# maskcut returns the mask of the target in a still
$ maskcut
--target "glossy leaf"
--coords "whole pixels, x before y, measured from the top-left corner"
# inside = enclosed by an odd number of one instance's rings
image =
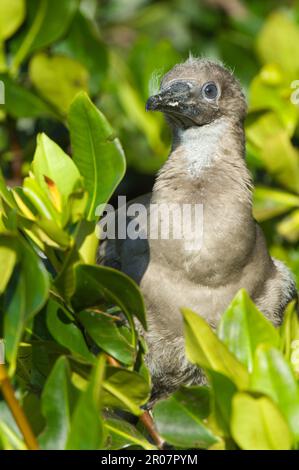
[[[82,182],[80,174],[76,166],[70,157],[54,142],[44,134],[39,134],[37,138],[37,146],[32,165],[33,173],[39,185],[52,201],[52,203],[57,210],[61,212],[66,207],[69,196],[77,190],[82,188]]]
[[[211,395],[211,399],[213,402],[213,406],[211,406],[215,415],[218,424],[224,432],[226,436],[230,436],[230,426],[232,407],[232,401],[233,397],[237,391],[235,384],[226,376],[215,371],[209,370],[208,375],[209,382],[212,388],[213,392]]]
[[[111,367],[107,367],[103,388],[105,392],[103,395],[104,404],[109,407],[113,407],[124,409],[138,416],[143,412],[140,407],[146,403],[149,397],[150,390],[147,381],[136,372],[118,368]]]
[[[70,379],[70,368],[67,359],[62,355],[57,361],[50,374],[44,387],[42,395],[42,411],[46,421],[46,428],[40,436],[39,441],[42,449],[53,450],[64,450],[70,428],[72,397],[74,393]]]
[[[244,365],[235,358],[225,345],[220,341],[202,317],[188,309],[184,308],[182,312],[184,320],[184,329],[186,341],[186,351],[188,359],[192,362],[205,369],[210,369],[223,374],[232,380],[236,384],[238,388],[245,389],[248,385],[249,377]]]
[[[107,440],[105,447],[109,450],[115,450],[124,449],[127,447],[132,445],[141,447],[142,449],[149,450],[155,450],[156,448],[148,442],[142,434],[130,423],[124,420],[113,418],[109,418],[104,421],[104,426],[108,433],[109,434]]]
[[[111,268],[100,266],[80,265],[76,266],[75,272],[76,280],[76,289],[72,301],[74,306],[77,311],[100,305],[104,302],[112,303],[120,307],[127,317],[136,316],[145,328],[146,326],[144,302],[138,287],[131,279],[124,274]]]
[[[115,320],[104,314],[87,311],[83,311],[76,316],[95,343],[107,353],[119,361],[125,364],[132,364],[135,355],[132,347],[121,333],[121,330],[115,325]]]
[[[218,330],[219,338],[226,344],[228,348],[247,368],[250,372],[252,370],[254,353],[259,344],[264,343],[278,348],[280,340],[278,332],[273,326],[256,307],[245,290],[241,289],[235,297],[221,319]]]
[[[38,257],[28,245],[20,238],[11,241],[11,245],[16,250],[19,266],[10,281],[9,286],[5,294],[5,307],[4,330],[6,346],[6,354],[10,364],[10,370],[11,374],[15,370],[18,345],[27,322],[41,309],[47,299],[49,288],[49,279],[48,274],[44,266]],[[31,288],[34,284],[34,289]]]
[[[233,404],[231,428],[233,437],[242,450],[289,450],[292,445],[292,438],[288,426],[280,412],[274,403],[268,398],[264,397],[256,399],[245,393],[237,393],[233,399]]]
[[[269,396],[278,406],[281,412],[285,418],[297,442],[299,441],[299,386],[290,367],[283,356],[281,352],[273,348],[261,346],[256,351],[253,370],[251,378],[251,388],[255,391],[261,392]]]
[[[1,237],[0,254],[0,295],[4,292],[7,285],[12,274],[17,258],[17,253],[15,248],[10,245],[11,241],[9,237]]]
[[[206,388],[194,387],[191,388],[183,388],[165,400],[160,401],[155,407],[153,413],[158,432],[168,443],[173,445],[177,448],[207,448],[216,443],[217,439],[202,421],[209,415],[209,392]]]
[[[125,170],[125,159],[124,154],[118,139],[114,135],[113,130],[103,114],[93,105],[86,94],[80,93],[76,98],[72,104],[69,115],[69,122],[73,152],[73,157],[76,164],[85,180],[85,186],[89,194],[89,199],[87,217],[88,220],[94,220],[102,214],[96,212],[96,208],[101,204],[106,204],[123,177]]]
[[[69,314],[66,309],[57,302],[51,299],[50,298],[47,308],[47,324],[49,331],[58,343],[71,351],[74,355],[82,358],[89,362],[94,362],[94,356],[89,351],[82,333]]]
[[[104,373],[105,367],[105,361],[102,355],[100,356],[94,366],[91,374],[87,388],[81,395],[79,398],[73,413],[71,423],[71,428],[68,439],[66,448],[69,450],[95,450],[102,449],[105,439],[105,435],[103,423],[101,415],[100,415],[102,403],[101,399]]]

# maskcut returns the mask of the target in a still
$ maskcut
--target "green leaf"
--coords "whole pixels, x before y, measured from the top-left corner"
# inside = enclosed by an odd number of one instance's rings
[[[279,190],[273,189],[268,187],[256,186],[254,193],[254,199],[253,214],[256,220],[260,222],[267,220],[287,212],[291,209],[299,206],[299,197],[289,193]]]
[[[237,393],[233,399],[233,406],[231,426],[232,436],[241,449],[248,450],[289,450],[292,445],[292,438],[288,426],[276,405],[267,397],[258,398],[256,399],[245,393]]]
[[[3,81],[5,88],[5,101],[4,108],[8,114],[16,118],[26,118],[47,117],[58,118],[57,113],[36,94],[31,91],[10,78],[8,75],[0,75],[0,79]]]
[[[78,400],[77,404],[72,416],[71,424],[71,428],[68,439],[66,448],[69,450],[95,450],[102,449],[105,439],[105,433],[102,418],[100,414],[102,402],[101,398],[105,365],[105,361],[103,356],[100,356],[93,368],[87,388],[81,395]]]
[[[70,378],[70,368],[67,359],[62,355],[56,362],[44,387],[42,394],[42,412],[46,420],[46,428],[39,437],[39,442],[42,449],[53,450],[63,450],[65,447],[70,427],[71,404],[72,394],[74,394]]]
[[[105,449],[110,450],[116,450],[123,449],[131,445],[138,446],[146,450],[155,450],[156,448],[147,441],[141,433],[137,430],[135,426],[126,421],[119,419],[113,418],[109,418],[104,421],[104,427],[109,433],[105,447]]]
[[[18,346],[27,323],[42,307],[47,299],[49,288],[49,279],[48,274],[44,266],[36,254],[27,244],[22,238],[11,238],[11,245],[16,251],[18,259],[18,266],[10,280],[8,288],[5,293],[4,306],[5,310],[4,327],[4,333],[6,345],[6,354],[10,364],[9,372],[12,373],[15,369]],[[0,240],[3,239],[4,235],[0,235]]]
[[[277,405],[282,414],[285,418],[297,442],[299,439],[299,386],[289,365],[279,350],[260,345],[256,352],[254,363],[253,372],[251,378],[251,389],[260,392],[269,396]]]
[[[105,406],[125,409],[138,416],[144,412],[139,408],[146,403],[149,398],[150,388],[146,380],[137,373],[129,370],[111,367],[107,367],[106,371],[105,380],[103,384],[103,388],[105,392],[103,395],[103,399]]]
[[[5,401],[1,400],[0,403],[0,449],[7,450],[27,450],[27,447],[23,440],[21,433]]]
[[[16,205],[11,191],[7,186],[2,172],[0,168],[0,194],[3,201],[11,208],[16,209]]]
[[[63,114],[67,113],[74,98],[78,92],[83,90],[88,91],[88,82],[89,76],[87,70],[78,62],[65,56],[49,56],[44,53],[38,53],[31,59],[29,67],[29,75],[32,82],[43,98],[53,105]]]
[[[298,120],[298,108],[292,103],[291,98],[290,77],[286,76],[281,67],[275,64],[266,64],[261,70],[257,76],[253,80],[250,85],[249,93],[250,97],[250,112],[255,112],[269,110],[273,110],[280,120],[284,127],[290,137],[294,134]]]
[[[94,94],[98,92],[100,88],[106,73],[108,65],[108,56],[106,48],[100,37],[99,33],[94,24],[85,17],[82,13],[78,11],[73,20],[71,26],[65,39],[57,44],[54,48],[55,53],[62,54],[70,57],[80,62],[89,72],[90,78],[89,82],[91,93]]]
[[[295,372],[299,373],[299,358],[296,354],[297,357],[293,356],[292,350],[296,349],[299,345],[299,323],[298,308],[296,304],[296,300],[291,301],[284,312],[283,322],[280,328],[281,344],[281,348],[287,360],[291,362],[291,364],[294,368]]]
[[[296,74],[299,70],[298,46],[299,42],[299,28],[286,13],[277,11],[272,13],[268,18],[263,27],[258,37],[257,44],[257,49],[260,57],[263,63],[275,63],[280,65],[285,72],[290,74],[290,78],[297,75]]]
[[[39,185],[52,201],[55,208],[60,211],[66,208],[70,195],[82,188],[82,180],[79,171],[71,158],[53,141],[44,134],[39,134],[37,138],[37,146],[32,165],[33,173]],[[51,187],[55,190],[51,194]]]
[[[89,194],[88,210],[87,215],[88,220],[94,220],[100,215],[104,208],[96,214],[96,210],[99,205],[107,202],[123,177],[125,172],[125,159],[124,154],[118,139],[114,136],[113,131],[105,117],[92,103],[86,94],[80,93],[75,99],[71,106],[69,116],[69,123],[74,156],[74,160],[85,180],[85,186]]]
[[[287,240],[292,243],[297,242],[299,238],[299,209],[295,209],[292,213],[285,217],[282,221],[277,224],[277,230],[279,234]]]
[[[190,388],[182,388],[171,396],[165,400],[160,401],[154,408],[153,413],[158,432],[169,444],[179,448],[207,448],[219,441],[202,421],[209,416],[209,393],[208,389],[200,387],[192,387]]]
[[[226,376],[215,371],[209,370],[207,374],[208,374],[208,379],[213,391],[211,398],[213,402],[213,407],[211,406],[215,415],[218,424],[226,435],[230,437],[230,424],[232,408],[232,401],[233,397],[237,391],[237,389],[233,382]]]
[[[249,377],[246,369],[230,352],[227,348],[217,337],[203,318],[189,309],[183,307],[182,312],[184,320],[184,327],[186,342],[186,350],[188,359],[192,362],[205,369],[215,371],[221,373],[229,378],[236,384],[238,388],[243,389],[247,387],[249,382]]]
[[[105,302],[119,306],[129,320],[134,314],[146,329],[145,309],[143,298],[137,285],[129,277],[122,273],[111,268],[100,266],[93,266],[81,264],[76,266],[75,270],[76,282],[76,289],[72,299],[72,303],[77,311],[96,306]]]
[[[127,341],[123,335],[122,337],[121,330],[115,325],[115,320],[104,314],[87,311],[83,311],[76,315],[79,320],[95,343],[107,353],[119,361],[127,365],[132,364],[135,356],[135,352],[131,345]]]
[[[61,37],[66,32],[79,4],[78,0],[41,0],[37,3],[36,0],[27,0],[28,16],[25,29],[18,39],[18,49],[13,59],[11,67],[12,72],[16,73],[21,64],[28,56],[32,51],[46,47]]]
[[[54,300],[50,299],[47,308],[47,325],[50,332],[54,339],[60,344],[65,347],[77,356],[82,358],[89,362],[94,362],[94,356],[89,351],[82,333],[73,320],[71,316],[64,307]]]
[[[274,178],[286,188],[299,194],[299,152],[292,144],[288,132],[283,126],[278,116],[272,112],[268,112],[257,118],[251,124],[246,126],[246,132],[248,140],[256,148],[260,162],[273,178]]]
[[[233,354],[251,371],[253,366],[253,358],[255,351],[259,344],[264,343],[275,347],[279,346],[280,340],[278,332],[273,326],[256,307],[245,290],[241,289],[237,294],[221,318],[218,330],[219,337]]]
[[[12,274],[17,258],[17,253],[14,247],[11,246],[11,241],[9,237],[3,237],[3,235],[0,239],[0,294],[2,294],[5,290],[9,280]]]
[[[0,42],[5,40],[14,34],[24,21],[26,11],[26,7],[25,0],[1,0],[0,5]]]

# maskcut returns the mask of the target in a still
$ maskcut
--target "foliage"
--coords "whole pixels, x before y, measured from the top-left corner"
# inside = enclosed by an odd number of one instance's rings
[[[145,345],[137,333],[134,319],[147,326],[143,300],[137,286],[124,274],[95,264],[97,242],[93,228],[100,215],[94,209],[109,200],[115,191],[137,196],[168,156],[169,136],[161,116],[145,113],[144,102],[158,88],[160,75],[190,53],[222,59],[241,80],[249,99],[249,114],[246,122],[247,160],[255,180],[254,215],[262,223],[272,253],[290,266],[299,282],[299,143],[299,106],[291,101],[298,95],[299,64],[298,60],[299,14],[298,2],[261,2],[257,0],[240,2],[176,0],[155,2],[151,0],[97,2],[93,0],[1,0],[0,5],[0,80],[5,84],[5,106],[0,105],[0,164],[3,174],[0,179],[1,209],[0,232],[0,336],[5,338],[9,373],[18,398],[43,449],[155,448],[146,430],[126,420],[127,411],[139,418],[150,393],[150,380],[143,360]],[[180,448],[298,449],[298,349],[299,331],[298,320],[292,305],[287,309],[284,323],[278,332],[262,316],[244,292],[240,292],[224,314],[216,336],[200,317],[187,309],[183,309],[188,357],[206,371],[208,386],[184,387],[154,408],[157,429],[170,445]],[[5,403],[0,400],[0,448],[23,449],[27,447]],[[127,175],[123,180],[126,164],[130,167]]]
[[[190,361],[203,368],[208,379],[209,386],[184,387],[170,397],[154,406],[154,415],[158,430],[167,441],[179,448],[245,449],[250,450],[279,450],[298,449],[299,441],[298,425],[299,421],[298,347],[299,329],[298,315],[293,303],[289,305],[284,323],[278,332],[272,325],[257,309],[244,290],[240,290],[224,314],[222,318],[216,335],[199,315],[187,309],[182,310],[184,319],[187,356]],[[285,348],[286,342],[294,348],[291,354]]]

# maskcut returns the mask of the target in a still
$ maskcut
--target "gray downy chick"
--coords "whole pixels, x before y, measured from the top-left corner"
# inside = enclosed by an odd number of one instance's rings
[[[247,108],[245,98],[239,83],[231,72],[219,64],[209,60],[190,58],[185,63],[177,65],[163,77],[159,93],[149,98],[146,110],[160,111],[164,114],[172,132],[172,148],[168,159],[158,174],[152,193],[137,199],[133,203],[145,204],[149,210],[150,204],[200,204],[203,209],[203,228],[200,248],[191,250],[186,244],[186,240],[163,239],[109,240],[100,245],[99,262],[125,272],[140,285],[147,307],[148,331],[143,333],[149,349],[146,360],[151,373],[153,386],[151,404],[175,390],[179,385],[200,383],[204,380],[201,372],[186,360],[180,307],[187,306],[205,318],[211,326],[215,328],[222,314],[240,288],[245,288],[262,313],[276,326],[280,324],[285,306],[297,293],[292,276],[284,264],[269,255],[263,234],[252,215],[252,179],[245,162],[245,147],[244,124]],[[181,229],[182,221],[174,218],[172,228]],[[135,220],[133,214],[127,218],[127,224]],[[164,214],[159,214],[158,223],[163,223]]]

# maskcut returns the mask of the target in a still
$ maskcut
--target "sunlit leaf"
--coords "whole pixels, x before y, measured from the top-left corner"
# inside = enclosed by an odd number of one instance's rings
[[[298,47],[299,39],[299,28],[286,13],[277,11],[272,13],[268,18],[263,27],[257,39],[257,49],[261,58],[264,63],[275,63],[280,65],[284,70],[292,75],[297,73],[299,69]]]
[[[96,208],[101,204],[106,204],[124,175],[125,169],[125,158],[121,146],[105,116],[93,105],[86,94],[80,93],[76,98],[72,104],[69,115],[69,121],[74,158],[74,160],[85,180],[85,186],[89,195],[89,199],[87,217],[88,220],[94,220],[102,214],[96,212]]]
[[[254,398],[247,394],[243,393],[239,393],[234,396],[233,402],[231,428],[232,434],[234,439],[241,448],[245,450],[289,450],[292,445],[292,438],[287,424],[279,410],[271,400],[265,397],[259,398]]]
[[[257,350],[255,355],[253,371],[251,378],[251,388],[256,391],[261,392],[269,396],[278,406],[281,412],[285,418],[297,442],[299,439],[299,386],[290,367],[280,351],[264,346],[260,346]]]
[[[15,32],[20,26],[24,20],[26,11],[26,5],[25,0],[1,0],[0,5],[0,42],[12,36]]]
[[[228,377],[236,384],[238,388],[244,389],[248,386],[249,378],[248,374],[244,366],[238,360],[218,338],[205,321],[197,314],[188,309],[184,308],[182,312],[184,319],[184,326],[186,342],[186,350],[188,359],[199,366],[209,370],[214,370]]]
[[[118,368],[111,367],[107,367],[103,387],[104,391],[103,398],[105,406],[124,409],[138,416],[142,414],[143,411],[140,407],[146,403],[149,397],[150,389],[147,381],[136,372]]]
[[[277,229],[278,233],[286,239],[291,242],[295,242],[298,241],[299,237],[299,209],[295,210],[281,221],[277,225]]]
[[[89,76],[87,70],[78,62],[62,55],[52,56],[48,56],[43,53],[38,53],[30,61],[29,75],[32,82],[43,98],[53,105],[63,114],[67,113],[72,102],[77,93],[82,90],[88,91],[88,82]]]
[[[218,330],[219,337],[227,346],[232,353],[251,371],[253,364],[253,358],[255,351],[259,344],[264,343],[275,347],[279,346],[280,339],[277,331],[273,326],[256,307],[245,290],[241,289],[237,294],[221,318]]]
[[[105,362],[104,357],[100,356],[94,366],[90,376],[87,388],[81,395],[79,398],[73,413],[71,423],[71,427],[66,448],[69,450],[95,450],[102,449],[105,438],[105,431],[101,414],[102,401],[101,399],[105,366]]]

